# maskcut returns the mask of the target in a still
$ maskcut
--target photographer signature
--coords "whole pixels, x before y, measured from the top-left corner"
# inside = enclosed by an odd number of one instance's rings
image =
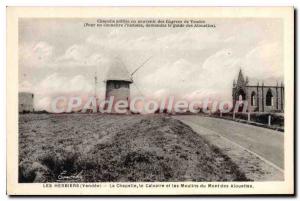
[[[71,181],[78,181],[82,179],[82,171],[80,171],[77,175],[77,173],[72,175],[68,175],[68,172],[65,170],[61,172],[58,176],[58,181],[64,181],[62,180],[66,181],[64,180]]]

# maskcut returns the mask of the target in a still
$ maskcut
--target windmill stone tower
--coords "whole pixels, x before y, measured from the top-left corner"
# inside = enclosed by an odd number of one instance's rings
[[[115,103],[118,101],[126,101],[129,106],[130,102],[130,84],[134,83],[133,80],[133,75],[147,63],[152,57],[153,56],[151,56],[140,65],[131,73],[129,73],[126,67],[120,59],[116,58],[113,60],[109,66],[109,68],[105,82],[106,82],[106,87],[105,100],[107,101],[111,99],[112,96],[114,98],[112,112],[115,113],[114,108]]]
[[[114,59],[111,63],[109,67],[109,68],[105,82],[106,82],[106,87],[105,100],[109,100],[113,96],[114,100],[113,104],[120,100],[127,101],[128,103],[130,96],[130,84],[134,82],[133,81],[130,76],[129,73],[124,65],[120,59]]]

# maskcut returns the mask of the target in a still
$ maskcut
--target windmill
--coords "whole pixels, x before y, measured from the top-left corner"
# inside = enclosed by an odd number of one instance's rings
[[[145,65],[151,58],[150,56],[147,60],[146,60],[140,65],[131,73],[130,74],[126,67],[120,59],[114,59],[114,60],[111,64],[107,74],[107,77],[105,81],[106,85],[105,100],[108,101],[113,97],[113,104],[117,102],[118,101],[126,101],[129,106],[130,92],[130,84],[134,83],[133,79],[133,75]]]

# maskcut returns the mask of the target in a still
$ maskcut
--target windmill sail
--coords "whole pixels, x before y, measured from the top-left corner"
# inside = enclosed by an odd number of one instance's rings
[[[152,58],[152,56],[150,57],[146,60],[137,68],[131,73],[131,77],[141,68]]]

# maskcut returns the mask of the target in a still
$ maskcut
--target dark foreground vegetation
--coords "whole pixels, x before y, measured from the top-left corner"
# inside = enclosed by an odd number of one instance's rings
[[[84,114],[20,114],[19,125],[19,182],[94,182],[137,181],[246,181],[246,177],[232,161],[215,147],[209,144],[187,126],[179,121],[163,115],[118,115]]]

